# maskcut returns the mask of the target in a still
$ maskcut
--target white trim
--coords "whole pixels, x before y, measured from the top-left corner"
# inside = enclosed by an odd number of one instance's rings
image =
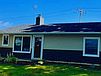
[[[9,34],[3,34],[2,37],[2,46],[8,46],[9,44]],[[4,36],[8,36],[8,44],[3,44],[4,42]]]
[[[29,53],[31,52],[21,51],[13,51],[13,53]]]
[[[99,57],[100,55],[99,56],[100,52],[100,37],[84,37],[83,40],[83,56],[94,57]],[[87,54],[85,54],[85,40],[88,39],[98,39],[98,50],[97,53],[98,51],[97,55]]]
[[[34,45],[35,39],[33,35],[32,38],[32,53],[31,51],[32,55],[31,53],[31,59],[33,59],[34,55]]]
[[[38,60],[42,60],[43,58],[43,47],[44,35],[33,35],[33,39],[32,50],[32,54],[31,59]],[[35,42],[35,37],[41,37],[42,38],[41,47],[41,51],[40,58],[34,58],[34,54]]]
[[[101,32],[82,32],[84,31],[76,32],[60,32],[56,31],[58,32],[54,31],[52,32],[14,32],[16,33],[12,32],[6,32],[6,34],[14,34],[18,35],[16,34],[23,35],[21,34],[26,35],[26,34],[29,35],[33,35],[31,34],[37,35],[50,34],[101,34]],[[0,33],[3,34],[5,33]]]
[[[32,36],[30,35],[14,35],[13,38],[13,53],[31,53],[31,48]],[[23,42],[23,37],[30,37],[30,48],[29,52],[23,51],[22,52]],[[15,37],[22,37],[21,48],[22,49],[18,51],[14,51],[14,43]]]

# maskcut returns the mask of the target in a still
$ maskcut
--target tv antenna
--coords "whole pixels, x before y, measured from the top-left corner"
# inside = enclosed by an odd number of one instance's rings
[[[82,22],[82,17],[84,13],[84,10],[83,9],[79,9],[79,22]]]
[[[34,5],[34,11],[36,14],[38,6],[36,5]]]

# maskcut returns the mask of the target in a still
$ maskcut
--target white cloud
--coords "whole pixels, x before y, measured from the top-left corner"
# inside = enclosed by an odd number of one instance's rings
[[[0,21],[0,29],[5,29],[9,27],[13,26],[13,23],[2,21]]]

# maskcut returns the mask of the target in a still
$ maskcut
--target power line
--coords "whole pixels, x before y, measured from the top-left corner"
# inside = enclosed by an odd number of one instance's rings
[[[46,18],[47,18],[54,16],[63,15],[64,13],[69,14],[72,12],[76,10],[77,11],[79,9],[69,9],[65,10],[62,10],[54,12],[45,13]],[[19,19],[24,18],[33,17],[33,15],[28,15],[26,16],[22,16],[14,17],[10,17],[0,18],[0,20],[6,20],[4,19],[8,20]],[[92,11],[90,12],[94,12],[99,13],[96,11],[101,11],[101,8],[84,8],[82,9],[89,12]],[[82,15],[83,11],[79,10],[80,17]],[[78,13],[77,12],[77,14],[78,14]]]

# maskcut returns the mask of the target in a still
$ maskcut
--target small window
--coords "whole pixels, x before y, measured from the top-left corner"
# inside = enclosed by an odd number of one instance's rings
[[[8,46],[9,42],[9,35],[3,35],[3,41],[2,45],[4,46]]]
[[[95,57],[99,57],[99,46],[100,38],[95,38],[97,37],[91,38],[88,37],[84,38],[84,43],[83,56],[88,56]]]

